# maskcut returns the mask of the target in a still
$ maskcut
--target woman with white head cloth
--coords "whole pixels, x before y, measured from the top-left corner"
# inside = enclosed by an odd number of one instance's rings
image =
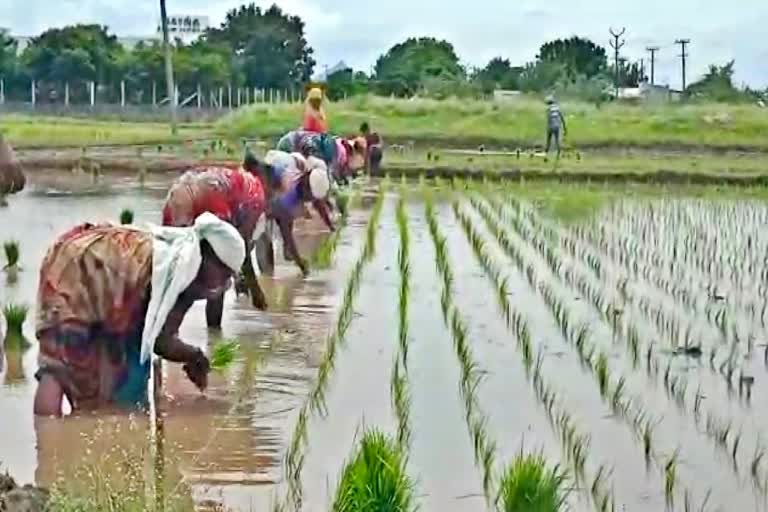
[[[206,387],[210,364],[203,351],[179,340],[178,329],[194,301],[218,297],[230,286],[233,276],[241,269],[246,252],[244,239],[231,224],[207,212],[199,216],[191,227],[151,227],[147,229],[107,224],[85,224],[77,226],[60,236],[49,249],[41,265],[38,295],[36,333],[40,344],[38,382],[34,403],[35,415],[61,416],[63,396],[67,397],[74,410],[94,410],[105,406],[140,407],[146,405],[150,358],[153,353],[169,361],[182,364],[189,379],[203,391]]]
[[[283,239],[286,259],[294,261],[306,275],[308,270],[305,262],[298,252],[293,233],[294,220],[303,214],[304,203],[311,203],[331,231],[336,230],[331,217],[328,199],[331,183],[326,165],[322,160],[312,157],[307,158],[297,153],[289,153],[275,150],[267,153],[264,160],[270,174],[269,181],[272,185],[269,195],[268,216],[277,223]]]

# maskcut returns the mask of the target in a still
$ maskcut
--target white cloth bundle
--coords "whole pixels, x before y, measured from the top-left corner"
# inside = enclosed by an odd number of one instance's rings
[[[204,240],[208,242],[217,256],[224,264],[235,272],[239,272],[245,257],[245,244],[239,232],[230,224],[221,220],[211,213],[206,212],[199,216],[192,227],[164,227],[152,225],[148,229],[153,235],[152,278],[152,288],[142,338],[141,363],[146,362],[154,351],[155,342],[163,327],[180,294],[189,287],[197,275],[202,262],[200,243]]]

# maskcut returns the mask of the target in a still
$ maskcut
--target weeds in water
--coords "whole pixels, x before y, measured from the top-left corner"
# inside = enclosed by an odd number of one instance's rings
[[[504,512],[559,512],[563,509],[569,492],[566,487],[567,478],[557,465],[548,469],[546,461],[542,455],[526,455],[521,452],[504,472],[501,481],[497,502],[497,508]]]
[[[225,371],[235,360],[241,348],[240,343],[235,340],[225,340],[216,344],[211,351],[210,362],[211,369],[220,372]]]
[[[123,209],[120,214],[119,221],[120,219],[120,224],[124,225],[128,225],[133,224],[134,220],[134,212],[129,209]]]
[[[378,510],[382,511],[386,510],[404,512],[412,512],[417,509],[413,482],[406,473],[406,458],[400,445],[380,432],[370,431],[364,433],[358,448],[344,468],[335,495],[332,508],[334,512],[366,512]]]

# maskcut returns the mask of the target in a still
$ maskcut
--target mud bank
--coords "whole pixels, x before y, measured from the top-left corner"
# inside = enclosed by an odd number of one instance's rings
[[[19,486],[13,478],[7,474],[4,475],[0,474],[0,512],[46,512],[49,500],[49,492],[45,489],[36,487],[31,485]]]

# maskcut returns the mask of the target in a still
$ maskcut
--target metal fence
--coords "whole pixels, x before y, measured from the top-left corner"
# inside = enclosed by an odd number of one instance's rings
[[[135,84],[124,81],[114,84],[98,84],[92,81],[73,83],[9,82],[0,77],[0,112],[9,112],[45,115],[95,116],[135,120],[149,120],[166,118],[168,113],[169,99],[164,83],[153,82],[141,84]],[[194,87],[184,86],[175,88],[180,120],[197,120],[216,119],[229,111],[246,105],[260,103],[297,103],[302,101],[303,95],[301,91],[288,89],[265,89],[227,86],[205,88],[199,84]]]

